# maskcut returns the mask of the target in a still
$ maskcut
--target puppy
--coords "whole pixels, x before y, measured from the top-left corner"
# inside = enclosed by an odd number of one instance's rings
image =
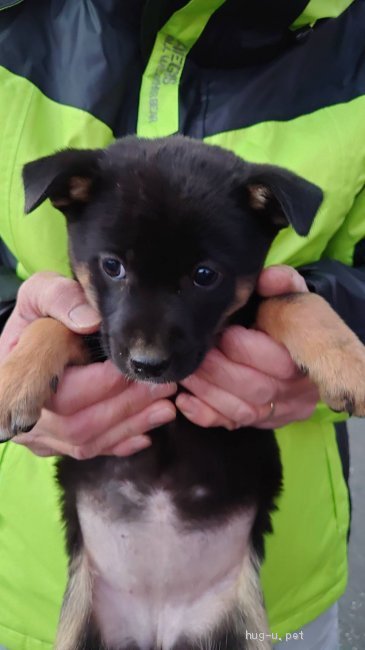
[[[254,324],[284,344],[297,364],[317,383],[323,399],[333,408],[365,415],[364,392],[365,356],[363,346],[322,299],[312,294],[294,294],[264,301],[258,307],[253,290],[270,246],[279,229],[291,225],[299,235],[307,235],[323,196],[319,188],[280,168],[248,164],[227,151],[179,136],[151,141],[126,138],[103,150],[66,150],[24,166],[26,213],[48,199],[65,215],[68,229],[70,258],[74,273],[102,317],[101,335],[106,356],[132,381],[177,382],[194,372],[227,323]],[[262,650],[271,646],[258,574],[264,551],[264,535],[271,531],[271,517],[281,486],[281,464],[274,432],[248,428],[227,432],[223,428],[201,429],[178,413],[175,421],[151,432],[153,446],[129,458],[103,457],[81,461],[63,457],[58,466],[58,478],[64,494],[63,507],[69,556],[69,580],[61,613],[55,649],[59,650]],[[87,363],[91,356],[83,339],[47,317],[31,324],[3,365],[0,378],[0,429],[5,439],[32,428],[67,364]]]

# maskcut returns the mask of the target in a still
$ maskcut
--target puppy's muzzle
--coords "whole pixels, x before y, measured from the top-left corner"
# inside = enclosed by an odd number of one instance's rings
[[[130,357],[130,364],[134,373],[144,379],[160,377],[169,367],[171,365],[172,357],[164,358],[154,356],[149,357],[148,355],[136,355]]]

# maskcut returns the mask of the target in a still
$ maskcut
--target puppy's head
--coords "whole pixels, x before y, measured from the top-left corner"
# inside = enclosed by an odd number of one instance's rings
[[[248,164],[225,150],[177,136],[171,138],[155,140],[122,139],[105,150],[66,150],[28,164],[24,168],[26,211],[30,212],[47,198],[65,215],[68,227],[71,263],[90,300],[100,310],[107,353],[124,374],[135,379],[160,382],[177,381],[194,371],[213,342],[215,333],[227,316],[245,304],[250,296],[270,245],[279,229],[291,224],[298,234],[307,235],[322,198],[321,191],[315,186],[284,170],[268,166]]]

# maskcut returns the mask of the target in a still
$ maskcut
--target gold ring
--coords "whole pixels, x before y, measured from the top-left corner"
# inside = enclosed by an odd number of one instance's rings
[[[273,401],[271,401],[264,406],[270,406],[270,409],[269,413],[260,420],[260,423],[264,424],[265,423],[269,420],[271,419],[275,412],[275,402]]]
[[[275,412],[275,405],[274,401],[271,401],[270,404],[270,411],[266,419],[271,419]]]

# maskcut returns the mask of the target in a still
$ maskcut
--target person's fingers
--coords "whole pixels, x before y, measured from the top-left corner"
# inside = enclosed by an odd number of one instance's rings
[[[145,435],[139,435],[137,436],[133,436],[124,441],[120,442],[113,446],[108,449],[104,450],[103,455],[127,456],[132,455],[149,447],[153,444],[149,436]]]
[[[275,341],[265,333],[254,330],[248,330],[240,326],[234,326],[230,327],[224,331],[218,343],[218,347],[227,359],[237,364],[241,364],[245,365],[278,379],[289,379],[297,376],[299,372],[285,347]],[[209,352],[206,358],[209,358]]]
[[[240,399],[257,404],[264,404],[270,400],[276,391],[277,380],[274,378],[242,363],[236,363],[228,359],[221,351],[215,349],[210,351],[197,371],[191,376],[200,378]],[[190,390],[192,388],[185,384]],[[193,388],[192,392],[196,393]]]
[[[74,414],[92,405],[101,401],[107,397],[111,397],[120,393],[132,383],[122,375],[110,360],[102,363],[96,363],[85,366],[71,367],[67,368],[63,376],[56,393],[46,405],[46,407],[58,414],[65,416]]]
[[[178,410],[188,419],[195,424],[204,428],[221,426],[229,430],[234,429],[234,423],[210,406],[201,401],[200,399],[192,395],[184,393],[180,393],[177,398],[175,403]]]
[[[296,422],[306,420],[311,416],[315,409],[318,399],[309,399],[308,396],[306,400],[291,401],[290,404],[283,402],[274,403],[274,413],[269,413],[268,417],[256,422],[254,426],[259,429],[277,429],[282,427],[295,421]]]
[[[114,449],[113,454],[122,456],[127,455],[147,446],[149,438],[145,434],[149,431],[175,419],[176,415],[176,410],[173,404],[168,400],[159,400],[146,408],[142,411],[127,418],[108,430],[92,439],[85,436],[87,442],[81,443],[82,436],[77,436],[73,439],[54,433],[50,434],[47,424],[47,411],[42,417],[42,423],[37,425],[30,433],[20,434],[14,438],[13,442],[26,446],[32,450],[38,450],[41,455],[68,455],[80,460],[94,457],[98,455],[109,455]],[[67,418],[59,417],[60,422],[56,428],[67,430]]]
[[[61,416],[45,411],[45,415],[57,436],[77,445],[85,444],[101,436],[102,432],[106,432],[133,416],[137,414],[156,402],[154,412],[158,412],[159,400],[172,396],[176,391],[176,386],[172,384],[162,385],[154,385],[138,383],[132,383],[116,395],[95,403],[77,412],[67,416]],[[146,422],[144,432],[154,427],[158,422]]]
[[[41,457],[49,457],[53,456],[66,455],[78,458],[84,457],[85,460],[88,456],[86,450],[79,449],[76,451],[74,446],[69,445],[63,441],[49,437],[34,439],[31,441],[23,440],[13,439],[16,443],[27,447],[33,453]],[[107,455],[126,456],[131,455],[152,445],[150,438],[144,435],[133,436],[119,443],[104,451],[103,455]]]
[[[49,457],[59,455],[66,455],[75,457],[81,457],[84,452],[86,460],[86,451],[82,452],[82,449],[77,450],[72,446],[60,440],[45,436],[44,438],[34,439],[30,442],[24,434],[24,440],[19,436],[14,440],[17,444],[21,444],[27,447],[33,453],[41,457]],[[128,456],[143,450],[152,444],[151,439],[146,435],[136,435],[116,444],[109,448],[104,450],[103,455]]]
[[[289,381],[285,389],[285,382],[279,386],[282,386],[272,400],[273,408],[268,417],[263,419],[255,424],[258,428],[268,429],[273,428],[279,428],[295,421],[300,421],[308,419],[312,414],[316,406],[320,399],[318,388],[308,377],[302,377],[295,380]]]
[[[193,394],[193,397],[198,398],[201,402],[220,414],[224,419],[247,426],[260,419],[262,411],[266,414],[268,401],[271,401],[271,397],[267,399],[261,404],[253,404],[248,400],[237,397],[219,387],[216,386],[209,381],[196,374],[180,383]],[[180,393],[176,400],[176,405],[182,412],[186,412],[190,396],[185,393]],[[207,410],[204,411],[200,417],[205,421]]]
[[[99,325],[101,319],[97,311],[89,305],[80,284],[74,280],[49,272],[35,274],[21,285],[18,294],[17,305],[20,316],[28,321],[44,316],[50,316],[62,322],[70,329],[78,333],[92,331]]]
[[[49,316],[64,323],[68,328],[79,334],[86,334],[96,331],[100,323],[100,315],[88,304],[81,287],[76,281],[68,279],[53,273],[37,273],[23,283],[19,290],[15,307],[3,330],[0,340],[0,363],[16,344],[24,329],[35,319]]]
[[[258,279],[256,290],[258,294],[264,297],[270,297],[287,293],[298,292],[307,292],[308,289],[304,279],[294,268],[284,265],[279,265],[277,266],[273,266],[263,269]]]
[[[182,394],[177,397],[176,404],[177,408],[192,422],[197,425],[205,428],[212,427],[223,427],[229,430],[250,426],[260,429],[278,429],[294,421],[300,421],[308,419],[312,414],[318,400],[314,397],[310,399],[287,402],[277,402],[273,401],[267,404],[257,407],[251,405],[243,402],[241,405],[241,412],[242,416],[246,412],[246,416],[241,418],[239,421],[232,420],[198,398],[194,396],[186,394]]]
[[[195,424],[204,428],[213,427],[223,427],[229,430],[233,430],[241,427],[256,426],[257,422],[267,419],[271,411],[271,404],[265,404],[258,407],[243,401],[240,401],[239,409],[236,408],[235,417],[229,417],[224,413],[205,402],[195,396],[185,393],[180,393],[176,400],[176,406],[183,414],[188,419]],[[231,411],[233,415],[233,408]]]
[[[307,378],[302,377],[288,382],[278,382],[280,388],[266,404],[257,405],[241,400],[239,409],[231,402],[227,401],[227,397],[223,392],[218,400],[215,394],[213,399],[207,402],[203,398],[187,393],[180,393],[176,400],[176,406],[187,418],[199,426],[208,427],[221,426],[230,430],[243,426],[252,426],[265,429],[274,428],[279,428],[293,421],[307,419],[312,414],[319,399],[318,388]],[[201,396],[205,390],[212,395],[206,387],[199,387]],[[227,406],[222,410],[222,400],[227,402]]]
[[[21,433],[13,438],[12,438],[11,442],[25,447],[34,454],[41,457],[46,458],[50,456],[62,456],[63,454],[62,447],[64,450],[65,445],[60,441],[49,436],[43,437],[41,436],[37,437],[33,436],[27,438],[28,434],[26,433]]]

